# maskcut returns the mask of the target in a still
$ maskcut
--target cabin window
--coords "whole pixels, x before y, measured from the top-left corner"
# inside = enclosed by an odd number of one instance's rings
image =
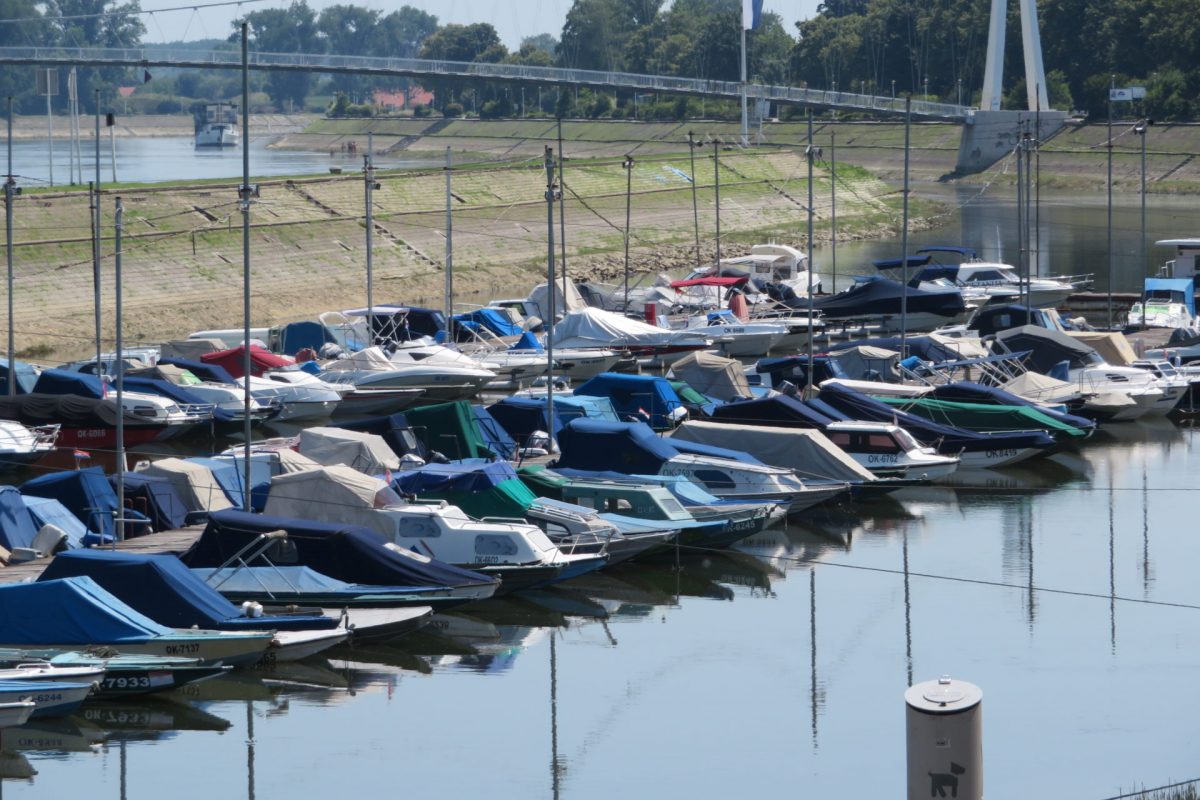
[[[401,518],[397,527],[399,535],[410,538],[438,538],[441,534],[440,527],[430,520],[419,517]]]
[[[480,534],[475,537],[475,554],[483,556],[515,556],[518,551],[516,545],[509,536],[496,534]]]
[[[683,507],[678,501],[673,498],[661,498],[661,505],[668,513],[677,514],[684,511]]]
[[[830,432],[828,435],[831,442],[841,447],[848,447],[851,442],[850,434],[845,432]]]
[[[874,433],[866,436],[863,445],[863,451],[870,453],[896,453],[899,449],[891,435],[886,433]]]
[[[736,482],[726,473],[720,470],[709,469],[705,470],[697,470],[694,475],[707,486],[714,489],[732,489],[736,487]]]

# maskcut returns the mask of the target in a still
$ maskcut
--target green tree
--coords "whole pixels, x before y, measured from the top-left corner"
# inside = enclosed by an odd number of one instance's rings
[[[359,6],[339,4],[325,7],[318,16],[316,26],[323,42],[322,49],[330,53],[340,55],[369,55],[378,52],[378,43],[383,31],[378,27],[380,15],[378,11]],[[331,86],[335,92],[342,92],[352,95],[364,95],[375,81],[367,76],[336,73],[331,76]]]
[[[487,23],[476,23],[469,25],[450,24],[440,28],[423,42],[420,52],[420,58],[466,62],[500,62],[507,56],[507,51],[502,44],[494,27]],[[438,106],[444,110],[447,103],[460,102],[469,82],[457,79],[431,78],[422,82],[435,93]],[[481,102],[492,98],[495,94],[494,87],[485,87],[478,97]]]
[[[322,41],[318,36],[317,15],[305,0],[294,1],[285,9],[265,9],[249,13],[244,17],[250,27],[250,48],[258,51],[284,53],[319,53]],[[265,88],[273,103],[282,109],[290,101],[294,107],[302,108],[313,84],[313,72],[276,71],[267,72]],[[235,32],[228,38],[232,42],[239,42],[241,20],[233,20]]]

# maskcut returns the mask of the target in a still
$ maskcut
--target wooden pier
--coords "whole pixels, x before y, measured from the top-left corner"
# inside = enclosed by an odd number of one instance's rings
[[[203,524],[175,530],[159,532],[126,540],[115,544],[115,549],[127,552],[148,554],[169,553],[178,555],[187,550],[199,537],[204,529]],[[0,568],[0,585],[36,580],[50,562],[51,556]]]

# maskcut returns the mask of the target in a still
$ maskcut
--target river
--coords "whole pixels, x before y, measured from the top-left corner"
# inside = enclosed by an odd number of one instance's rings
[[[0,773],[6,798],[74,797],[278,798],[350,796],[611,798],[615,797],[901,797],[905,778],[904,688],[946,674],[982,687],[985,785],[988,797],[1106,797],[1195,775],[1194,730],[1200,707],[1192,661],[1200,592],[1195,576],[1200,540],[1187,522],[1200,460],[1200,438],[1189,424],[1158,420],[1108,426],[1077,447],[1014,468],[959,473],[944,484],[852,504],[814,509],[792,525],[765,532],[729,551],[683,555],[678,571],[671,562],[623,565],[555,589],[479,604],[439,618],[424,632],[390,646],[350,647],[274,672],[245,671],[144,703],[92,704],[78,717],[0,732]],[[1102,197],[1043,197],[1041,259],[1049,272],[1105,272]],[[966,243],[1011,260],[1016,241],[1005,232],[1012,204],[993,194],[954,210],[945,228],[914,234],[910,243]],[[1126,285],[1168,253],[1140,254],[1138,206],[1124,198],[1114,231]],[[1150,239],[1197,233],[1195,202],[1152,197]],[[843,244],[837,258],[847,266],[898,254],[898,241]],[[950,208],[979,190],[937,189]]]

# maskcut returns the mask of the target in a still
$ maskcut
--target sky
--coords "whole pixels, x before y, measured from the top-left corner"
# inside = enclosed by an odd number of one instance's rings
[[[385,14],[404,5],[419,8],[438,17],[440,23],[468,24],[478,22],[489,22],[495,27],[502,41],[512,50],[526,37],[548,32],[558,38],[567,12],[573,0],[308,0],[311,7],[318,9],[341,2],[377,9]],[[147,30],[144,42],[154,43],[207,38],[226,38],[232,31],[231,23],[242,11],[286,6],[286,0],[269,0],[240,7],[232,5],[206,9],[169,12],[143,16]],[[764,11],[780,13],[789,33],[794,33],[794,22],[815,15],[820,0],[764,0]],[[170,0],[141,0],[144,11],[181,5]]]

